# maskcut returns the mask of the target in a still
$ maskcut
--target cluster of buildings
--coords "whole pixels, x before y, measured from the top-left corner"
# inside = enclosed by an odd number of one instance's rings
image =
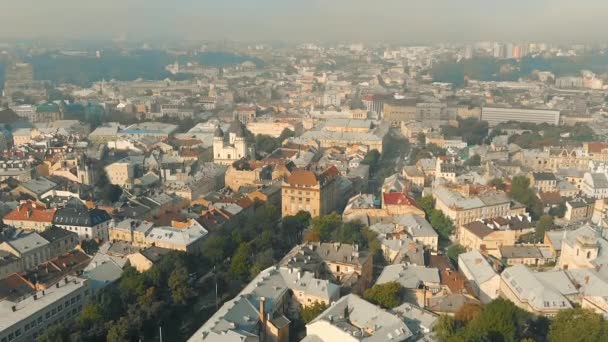
[[[284,217],[306,212],[315,218],[338,212],[344,222],[376,234],[378,255],[354,243],[307,241],[296,246],[274,265],[262,271],[234,298],[223,304],[192,336],[191,341],[290,341],[302,308],[323,304],[328,307],[296,336],[308,342],[345,340],[394,341],[431,340],[439,314],[453,315],[469,303],[487,303],[500,296],[535,314],[551,316],[568,307],[583,306],[608,317],[606,259],[608,216],[608,144],[603,142],[608,126],[604,76],[587,71],[563,78],[542,70],[516,82],[494,82],[466,79],[461,87],[433,81],[429,69],[446,56],[469,59],[479,54],[505,60],[534,56],[577,55],[578,49],[566,51],[541,44],[492,43],[458,47],[403,47],[377,50],[360,44],[326,47],[309,44],[272,52],[272,65],[249,62],[217,68],[193,62],[169,64],[165,69],[173,75],[189,74],[186,80],[99,81],[91,86],[53,85],[71,100],[51,100],[46,92],[50,83],[35,80],[31,64],[16,63],[8,68],[2,103],[18,118],[0,128],[0,311],[0,342],[34,340],[53,324],[74,318],[94,292],[118,280],[127,266],[144,273],[171,251],[200,254],[208,238],[253,217],[260,203],[272,204]],[[395,282],[407,293],[398,307],[385,310],[360,296],[367,288]],[[518,202],[510,191],[514,177],[527,178],[535,207]],[[468,120],[486,122],[490,130],[474,144],[469,133],[458,129]],[[542,149],[516,145],[518,138],[532,133],[543,138]],[[539,239],[538,220],[541,214],[554,216],[554,226]],[[447,258],[446,248],[455,243],[466,249],[455,264]],[[243,52],[266,61],[269,49],[262,47]],[[585,124],[593,136],[569,139]],[[573,126],[554,136],[550,127]],[[93,243],[100,248],[95,252],[85,247]],[[382,265],[374,264],[374,258],[384,258]]]

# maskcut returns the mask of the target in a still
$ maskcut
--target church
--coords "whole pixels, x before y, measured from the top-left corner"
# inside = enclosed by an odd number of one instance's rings
[[[216,129],[214,134],[213,149],[214,162],[218,164],[229,165],[241,159],[254,159],[255,155],[255,150],[254,146],[250,146],[246,140],[242,123],[238,120],[234,120],[225,134],[219,126]]]

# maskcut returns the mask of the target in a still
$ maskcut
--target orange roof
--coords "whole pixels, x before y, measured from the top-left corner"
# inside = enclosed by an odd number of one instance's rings
[[[318,185],[318,181],[316,176],[314,172],[306,170],[296,170],[287,178],[287,182],[292,185],[314,186]]]
[[[602,151],[603,150],[608,148],[608,144],[600,142],[591,142],[587,144],[587,146],[588,152],[595,153],[601,153]]]
[[[383,193],[384,203],[386,205],[392,205],[413,206],[419,209],[419,207],[415,201],[411,198],[405,194],[400,192],[394,192],[390,193]]]
[[[52,223],[56,209],[45,209],[40,205],[32,201],[28,200],[23,202],[15,209],[4,216],[4,220],[19,221],[30,221],[37,222]]]

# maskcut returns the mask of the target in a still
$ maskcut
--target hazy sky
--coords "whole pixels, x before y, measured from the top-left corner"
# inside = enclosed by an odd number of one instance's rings
[[[0,0],[0,37],[5,38],[110,38],[124,36],[134,39],[150,39],[156,37],[180,37],[205,40],[222,39],[247,40],[329,40],[425,42],[487,40],[518,40],[593,41],[605,39],[608,13],[608,0]]]

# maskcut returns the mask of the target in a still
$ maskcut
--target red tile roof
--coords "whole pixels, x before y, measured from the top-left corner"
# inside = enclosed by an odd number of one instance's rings
[[[318,185],[318,181],[316,176],[314,172],[306,170],[296,170],[287,178],[287,182],[291,185],[310,186],[314,186]]]
[[[56,209],[46,209],[39,204],[35,202],[28,200],[29,201],[24,201],[15,209],[4,216],[4,220],[19,221],[30,221],[37,222],[52,223]]]
[[[595,153],[601,153],[602,151],[603,150],[608,148],[608,144],[600,142],[589,142],[587,146],[588,152]]]
[[[417,208],[420,208],[416,202],[410,197],[403,193],[399,192],[392,192],[390,193],[383,193],[384,203],[386,205],[396,205],[409,206],[413,206]]]

